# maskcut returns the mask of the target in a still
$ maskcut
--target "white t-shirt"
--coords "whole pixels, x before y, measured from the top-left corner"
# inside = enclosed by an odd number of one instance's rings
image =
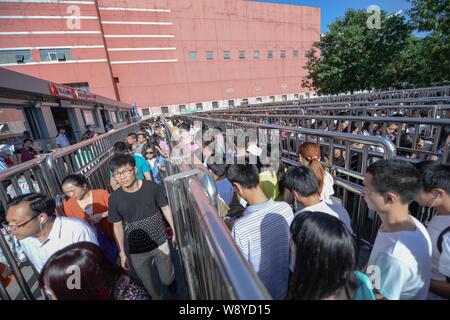
[[[426,229],[416,218],[412,217],[417,229],[413,231],[385,232],[379,229],[368,263],[368,275],[372,274],[371,279],[375,281],[374,286],[387,300],[423,300],[427,299],[431,275],[431,263],[432,247],[430,238]],[[371,273],[379,271],[379,278]]]
[[[66,247],[71,244],[86,241],[98,244],[97,238],[94,230],[86,223],[80,219],[63,217],[56,217],[54,223],[47,240],[43,244],[36,237],[29,237],[19,241],[25,253],[38,272],[40,272],[47,260],[56,252]]]
[[[329,203],[332,203],[330,197],[334,194],[334,190],[333,188],[334,184],[334,180],[330,173],[326,172],[325,171],[324,179],[323,190],[322,188],[321,197],[320,195],[321,200],[324,200]]]
[[[446,233],[443,237],[442,246],[442,253],[439,253],[437,245],[437,241],[439,236],[443,231],[445,229],[450,226],[450,215],[437,215],[432,218],[427,227],[427,230],[430,236],[432,244],[432,249],[431,268],[432,266],[431,277],[432,279],[446,282],[446,277],[450,277],[450,232]],[[435,294],[430,291],[429,299],[437,299],[442,298]]]
[[[350,232],[353,233],[350,216],[346,209],[343,207],[338,205],[330,204],[324,201],[319,202],[321,203],[307,207],[303,208],[294,214],[296,215],[300,213],[305,211],[318,212],[322,212],[328,214],[337,218],[342,221]]]

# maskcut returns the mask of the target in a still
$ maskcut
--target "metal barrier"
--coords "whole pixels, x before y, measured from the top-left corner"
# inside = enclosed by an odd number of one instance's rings
[[[407,117],[440,118],[449,118],[450,110],[450,104],[430,105],[404,105],[388,106],[370,105],[370,104],[362,106],[350,106],[343,104],[332,104],[327,105],[335,105],[323,107],[323,105],[311,107],[309,106],[288,106],[281,108],[279,106],[273,107],[256,107],[250,110],[246,109],[218,110],[212,110],[202,113],[209,115],[233,113],[252,114],[261,114],[263,113],[273,115],[334,115],[338,116],[344,114],[350,116],[391,116],[395,114],[401,114]],[[380,114],[381,110],[385,114]]]
[[[310,103],[337,102],[360,101],[368,100],[367,101],[379,100],[394,99],[417,98],[440,97],[446,96],[450,96],[450,86],[443,86],[441,87],[417,88],[413,89],[397,90],[384,91],[376,92],[364,93],[360,93],[348,95],[344,95],[321,97],[312,98],[301,100]]]
[[[173,215],[178,245],[189,293],[191,299],[211,299],[268,300],[272,298],[262,283],[247,261],[243,258],[231,237],[230,232],[218,214],[217,191],[213,177],[207,172],[196,169],[194,165],[187,164],[186,159],[191,158],[191,154],[187,154],[182,158],[172,158],[164,162],[169,176],[164,180],[168,198]],[[172,143],[177,143],[176,138],[171,136],[171,129],[166,123],[165,128],[167,140],[171,142],[169,146],[172,152],[173,147]]]
[[[175,159],[166,161],[166,168],[171,175],[164,180],[171,209],[174,217],[174,221],[179,250],[189,292],[191,299],[214,299],[264,300],[268,300],[272,298],[262,283],[247,261],[241,255],[233,240],[229,231],[217,212],[217,208],[211,202],[211,198],[217,198],[217,192],[209,195],[201,181],[213,179],[209,174],[185,165],[177,164]]]
[[[364,201],[361,196],[363,177],[369,164],[377,159],[393,159],[396,154],[396,149],[393,143],[386,138],[371,136],[357,135],[341,132],[270,125],[232,120],[225,120],[193,116],[181,116],[192,121],[201,121],[210,127],[220,127],[225,133],[227,129],[235,129],[240,128],[262,130],[278,130],[281,154],[281,161],[287,166],[298,165],[297,148],[302,142],[311,141],[320,144],[323,157],[322,164],[326,166],[334,177],[337,194],[341,199],[351,216],[356,239],[358,252],[362,244],[371,245],[375,238],[380,222],[378,216],[369,214]],[[333,158],[336,152],[343,154],[343,163],[336,163]]]
[[[446,137],[441,137],[441,132],[443,127],[450,126],[450,119],[436,119],[420,118],[398,117],[365,117],[343,116],[305,115],[249,114],[213,114],[214,118],[225,119],[228,121],[230,119],[247,122],[262,123],[263,119],[272,124],[286,123],[293,127],[310,128],[331,131],[345,131],[349,133],[358,132],[365,132],[366,136],[378,135],[386,138],[388,126],[394,124],[398,128],[392,138],[396,145],[397,150],[406,154],[412,154],[414,153],[425,156],[438,155],[438,150],[441,158],[441,162],[446,163],[450,162],[449,149],[450,145],[439,145],[439,141]],[[430,150],[420,150],[416,148],[421,133],[420,129],[425,129],[425,137],[433,142],[433,144]],[[402,135],[407,129],[411,132],[412,140],[411,147],[400,146]]]
[[[110,191],[108,162],[112,155],[112,147],[116,141],[125,141],[128,133],[139,129],[139,123],[134,123],[119,130],[110,132],[57,151],[47,154],[41,155],[37,158],[8,169],[0,173],[0,207],[3,211],[0,215],[2,222],[7,209],[7,204],[13,198],[24,193],[35,192],[46,194],[56,199],[60,205],[62,195],[61,182],[65,176],[75,173],[82,174],[87,177],[90,184],[93,188],[102,188]],[[35,299],[23,275],[17,259],[11,251],[4,236],[7,232],[3,227],[0,231],[0,248],[8,263],[22,292],[27,300]],[[0,285],[0,297],[5,300],[10,298],[6,290]]]

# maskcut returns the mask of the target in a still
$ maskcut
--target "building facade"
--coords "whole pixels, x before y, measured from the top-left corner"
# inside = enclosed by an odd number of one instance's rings
[[[137,106],[144,115],[159,113],[182,113],[200,109],[217,108],[250,103],[260,103],[294,99],[307,90],[301,88],[301,81],[305,74],[305,54],[315,41],[320,40],[320,8],[265,3],[241,0],[99,0],[95,1],[29,0],[18,1],[0,0],[0,66],[67,85],[88,89],[97,94]]]
[[[5,145],[20,145],[24,137],[24,130],[29,131],[30,136],[34,141],[35,146],[39,151],[48,152],[56,148],[56,138],[59,128],[65,128],[69,143],[73,144],[80,141],[89,124],[96,133],[100,133],[120,128],[132,122],[131,106],[121,102],[77,89],[6,69],[0,67],[0,153]]]

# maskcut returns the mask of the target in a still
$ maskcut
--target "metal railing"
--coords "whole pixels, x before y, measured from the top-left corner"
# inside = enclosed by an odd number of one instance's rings
[[[216,299],[223,300],[268,300],[272,298],[262,283],[247,261],[241,255],[233,240],[229,231],[219,215],[211,199],[217,199],[217,192],[208,195],[207,189],[201,181],[213,179],[209,174],[197,169],[189,169],[190,166],[177,164],[175,160],[166,161],[166,169],[172,174],[164,180],[170,205],[173,215],[179,250],[190,297],[196,300]]]
[[[183,158],[171,158],[165,162],[168,176],[164,181],[170,206],[173,214],[178,246],[189,293],[191,299],[213,299],[266,300],[272,298],[256,274],[248,263],[241,255],[233,240],[229,231],[218,213],[216,185],[211,175],[204,171],[199,170],[184,160],[192,158],[190,154],[186,154]],[[172,142],[169,148],[173,149],[173,143],[177,143],[176,139],[171,136],[170,128],[166,125],[167,140]]]
[[[345,95],[332,96],[322,97],[318,97],[301,100],[310,103],[336,102],[359,101],[365,100],[369,101],[378,100],[394,99],[421,98],[437,97],[450,96],[450,86],[443,86],[439,87],[419,88],[412,89],[383,91],[377,92],[361,93]]]
[[[82,174],[87,178],[92,188],[102,188],[110,191],[108,162],[112,155],[112,147],[116,141],[125,141],[128,133],[139,129],[139,123],[134,123],[115,131],[110,132],[54,152],[42,155],[32,160],[10,168],[0,173],[0,210],[0,220],[3,220],[10,200],[21,194],[32,192],[37,192],[49,195],[57,200],[57,205],[61,205],[62,197],[61,182],[65,176],[75,173]],[[35,298],[22,272],[17,259],[5,239],[6,230],[2,228],[0,234],[0,249],[13,273],[22,293],[27,300]],[[10,299],[6,289],[0,285],[0,299]]]
[[[208,115],[234,113],[251,114],[284,115],[329,115],[338,116],[342,114],[350,116],[391,116],[395,114],[401,114],[407,117],[440,118],[448,118],[448,114],[450,114],[450,104],[420,105],[407,105],[385,106],[374,105],[354,106],[339,104],[332,106],[316,106],[312,107],[308,106],[288,106],[280,108],[279,106],[273,107],[255,107],[250,110],[246,109],[240,109],[210,110],[204,113]]]
[[[221,114],[214,114],[213,117],[217,119],[233,120],[263,124],[264,119],[269,124],[278,124],[285,123],[293,127],[309,128],[330,131],[344,131],[348,133],[359,132],[365,132],[368,136],[377,135],[387,137],[387,129],[389,125],[395,124],[398,128],[392,137],[398,151],[404,154],[411,155],[415,153],[419,155],[427,156],[438,155],[441,162],[446,163],[450,162],[449,145],[439,145],[439,141],[444,140],[441,134],[443,127],[450,126],[450,118],[441,119],[417,118],[403,117],[366,117],[344,116],[318,115],[288,115],[266,114],[246,114],[225,113]],[[432,142],[431,150],[417,149],[416,146],[423,130],[425,138]],[[411,146],[400,145],[402,136],[408,129],[412,138]]]
[[[347,208],[351,216],[357,244],[358,253],[362,244],[371,245],[375,238],[380,222],[377,216],[369,214],[361,193],[363,189],[362,181],[368,165],[378,159],[393,159],[396,154],[395,145],[389,140],[382,137],[368,136],[332,131],[327,131],[316,129],[296,128],[231,120],[224,121],[220,119],[191,116],[183,116],[191,121],[201,121],[211,128],[218,127],[225,133],[227,129],[254,129],[258,131],[276,130],[279,137],[281,160],[285,166],[298,165],[297,151],[299,144],[308,141],[318,143],[321,148],[321,154],[323,155],[322,164],[328,168],[329,172],[333,175],[337,192],[336,194],[342,201],[343,206]],[[343,161],[339,164],[335,160],[336,152],[342,156]]]

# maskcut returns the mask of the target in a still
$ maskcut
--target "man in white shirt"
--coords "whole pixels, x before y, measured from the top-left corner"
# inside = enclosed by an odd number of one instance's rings
[[[81,220],[77,219],[55,216],[55,200],[42,194],[31,193],[17,197],[9,204],[9,208],[6,217],[8,230],[18,239],[23,250],[37,271],[40,272],[46,261],[57,251],[71,244],[86,241],[98,244],[94,230],[87,224]]]
[[[66,135],[66,133],[65,128],[61,127],[59,130],[59,132],[56,138],[56,144],[57,144],[59,148],[64,148],[70,146],[70,144]]]
[[[294,214],[296,215],[302,212],[310,211],[311,212],[321,212],[326,213],[335,217],[342,221],[350,232],[353,233],[350,216],[345,208],[341,206],[333,204],[330,204],[321,199],[319,192],[319,185],[317,179],[311,169],[302,165],[290,167],[283,177],[282,184],[284,187],[288,189],[295,198],[299,204],[305,207]]]
[[[227,171],[227,177],[241,197],[246,200],[249,204],[244,211],[243,216],[236,220],[232,228],[232,236],[243,257],[248,261],[258,275],[265,286],[274,299],[282,299],[286,297],[288,289],[289,265],[289,239],[290,233],[289,228],[294,216],[291,208],[286,202],[277,202],[267,198],[259,184],[259,177],[256,165],[231,165]]]
[[[436,210],[437,214],[432,218],[427,227],[432,243],[432,258],[431,262],[432,266],[429,299],[434,300],[450,299],[450,165],[442,164],[435,161],[424,161],[416,164],[416,168],[420,171],[423,185],[423,191],[415,200],[422,206],[433,208]]]
[[[431,274],[431,260],[432,248],[430,238],[424,226],[416,219],[409,215],[409,205],[423,189],[419,173],[412,163],[398,160],[379,160],[368,168],[363,181],[364,189],[362,194],[369,209],[376,211],[381,220],[382,224],[378,232],[369,260],[366,272],[374,282],[374,287],[378,291],[376,295],[377,299],[399,300],[422,300],[427,298]]]

